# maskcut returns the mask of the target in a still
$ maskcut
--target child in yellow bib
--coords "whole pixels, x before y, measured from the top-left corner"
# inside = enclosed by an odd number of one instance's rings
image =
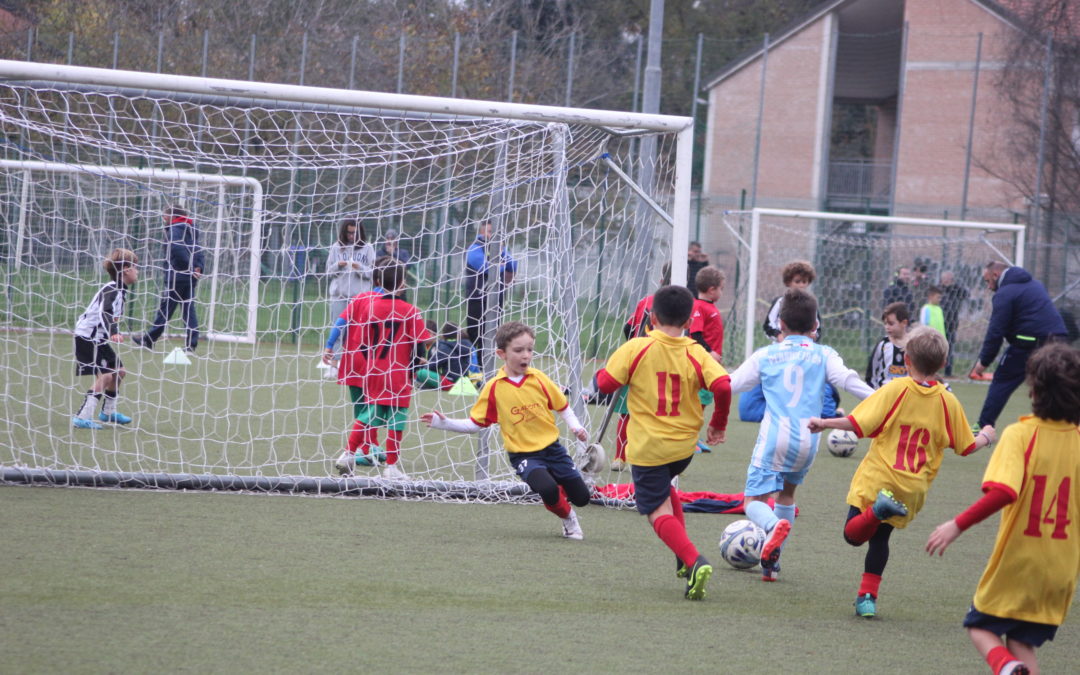
[[[484,385],[468,419],[450,419],[438,411],[422,415],[421,419],[432,428],[465,433],[475,433],[493,424],[498,424],[510,462],[519,477],[540,496],[547,509],[563,520],[563,537],[579,540],[584,538],[576,513],[569,503],[582,507],[589,503],[590,490],[575,466],[569,454],[559,441],[559,433],[551,411],[558,412],[576,437],[583,442],[589,438],[559,387],[541,371],[530,367],[536,336],[531,328],[519,322],[509,322],[499,327],[495,334],[496,354],[505,362],[496,375]]]

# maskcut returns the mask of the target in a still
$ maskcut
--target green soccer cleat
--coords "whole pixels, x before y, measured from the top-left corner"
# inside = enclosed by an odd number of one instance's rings
[[[706,558],[699,555],[693,566],[688,573],[687,578],[687,585],[685,593],[685,598],[691,600],[701,600],[705,598],[706,594],[706,585],[713,572],[713,568]]]
[[[376,445],[372,445],[368,447],[368,452],[363,454],[359,453],[356,454],[356,465],[368,467],[379,466],[386,463],[386,452]]]
[[[883,489],[880,490],[874,503],[871,508],[875,517],[879,520],[883,521],[894,516],[905,516],[909,513],[906,505],[896,499],[891,491]]]
[[[676,556],[676,578],[683,579],[687,578],[689,572],[689,568],[681,560],[681,559]]]
[[[868,619],[874,618],[876,614],[876,599],[871,594],[867,593],[857,597],[855,604],[855,612],[857,616]]]

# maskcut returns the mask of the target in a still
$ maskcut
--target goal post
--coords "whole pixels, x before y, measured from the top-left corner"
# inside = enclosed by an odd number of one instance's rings
[[[11,264],[16,270],[24,266],[29,220],[35,211],[30,191],[37,175],[46,180],[53,175],[78,175],[119,185],[134,184],[137,192],[150,192],[154,183],[174,183],[180,185],[214,185],[214,199],[208,247],[210,262],[206,276],[209,284],[207,330],[205,334],[208,339],[254,343],[256,339],[258,304],[258,283],[261,235],[262,186],[256,179],[240,176],[216,175],[173,170],[119,166],[69,164],[49,161],[0,159],[0,172],[21,172],[22,182],[17,206],[18,216],[15,235],[16,239]],[[241,207],[248,227],[246,234],[249,243],[244,254],[248,256],[246,304],[247,315],[237,331],[214,330],[219,286],[221,281],[223,234],[225,226],[226,187],[239,187],[250,190],[250,206]]]
[[[819,300],[824,342],[837,348],[857,371],[865,365],[865,353],[882,335],[880,320],[885,288],[894,282],[898,268],[907,267],[920,282],[913,288],[915,305],[922,305],[927,287],[940,283],[943,274],[949,273],[964,299],[957,308],[953,359],[969,366],[982,335],[980,318],[989,306],[989,299],[980,276],[986,263],[993,259],[1022,266],[1025,248],[1025,225],[1015,224],[763,208],[748,210],[724,212],[721,236],[728,255],[725,264],[735,271],[735,298],[730,311],[739,318],[729,326],[728,339],[737,349],[730,351],[736,364],[767,341],[761,326],[772,300],[784,292],[780,271],[789,262],[802,259],[814,265],[817,277],[811,288]]]
[[[345,444],[355,412],[346,389],[316,367],[332,325],[327,257],[344,221],[356,220],[367,244],[378,247],[392,230],[410,255],[407,298],[440,333],[444,324],[466,327],[465,258],[483,222],[496,228],[484,247],[493,258],[505,250],[518,267],[514,276],[492,275],[477,353],[483,377],[493,376],[493,334],[500,321],[521,320],[537,330],[536,364],[564,389],[586,427],[598,429],[602,411],[585,404],[579,395],[603,361],[623,340],[621,327],[642,293],[652,290],[666,261],[676,283],[686,281],[693,123],[685,117],[378,93],[0,60],[0,114],[7,140],[0,152],[0,177],[9,188],[0,197],[0,250],[12,289],[0,314],[0,400],[7,422],[0,432],[1,479],[96,484],[250,489],[511,501],[529,499],[510,467],[498,435],[458,436],[427,430],[417,418],[429,409],[464,418],[475,400],[438,389],[416,389],[401,445],[404,484],[358,466],[355,478],[338,478],[333,464]],[[101,260],[113,245],[136,249],[143,265],[121,330],[129,336],[148,327],[160,289],[160,210],[173,203],[191,207],[209,270],[195,297],[201,325],[214,335],[189,366],[162,359],[178,342],[167,337],[154,353],[122,343],[117,350],[128,371],[119,404],[136,422],[93,432],[72,429],[71,415],[86,388],[73,375],[69,329],[103,279]]]

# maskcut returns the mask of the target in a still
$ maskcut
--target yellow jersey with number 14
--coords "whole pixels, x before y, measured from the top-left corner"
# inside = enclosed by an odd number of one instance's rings
[[[630,418],[627,430],[627,459],[631,464],[643,466],[658,466],[683,459],[693,454],[703,421],[703,407],[698,396],[698,389],[710,389],[715,381],[727,376],[727,372],[695,341],[688,337],[671,337],[658,330],[652,330],[647,337],[634,338],[617,349],[608,360],[604,370],[618,383],[629,386],[627,400]]]
[[[1017,495],[1017,500],[1003,508],[995,545],[975,594],[974,605],[978,611],[998,617],[1055,625],[1064,621],[1073,598],[1080,569],[1080,428],[1067,422],[1045,420],[1029,414],[1005,429],[985,471],[983,489],[1001,487]]]

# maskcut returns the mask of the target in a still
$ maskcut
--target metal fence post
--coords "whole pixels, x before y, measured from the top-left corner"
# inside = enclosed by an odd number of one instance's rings
[[[960,219],[965,221],[967,214],[968,197],[974,128],[977,105],[978,86],[981,64],[981,50],[983,38],[981,31],[978,36],[972,88],[967,144],[965,156],[965,167],[963,181]]]
[[[1033,275],[1038,267],[1038,249],[1035,242],[1042,243],[1041,220],[1041,215],[1043,207],[1042,190],[1048,115],[1051,81],[1051,75],[1053,68],[1053,35],[1047,35],[1046,42],[1046,55],[1044,65],[1044,74],[1043,89],[1040,107],[1040,115],[1039,134],[1036,163],[1036,179],[1033,200],[1033,212],[1031,221],[1032,243],[1034,250],[1032,270]]]
[[[396,93],[403,93],[404,73],[404,63],[406,43],[406,37],[403,31],[399,36],[399,46],[398,67],[396,87]]]
[[[510,49],[510,58],[509,75],[507,101],[512,102],[514,98],[514,92],[516,64],[517,41],[518,37],[518,31],[514,30],[511,34]]]
[[[567,75],[565,97],[565,106],[570,107],[571,105],[574,71],[575,33],[571,33],[569,37],[567,61]]]
[[[460,32],[454,31],[453,50],[452,73],[451,91],[450,95],[452,99],[457,97],[458,75],[459,66],[460,44]]]
[[[359,36],[355,34],[352,39],[350,55],[349,77],[348,82],[348,89],[353,89],[355,86],[355,75],[357,51]]]
[[[201,74],[202,78],[207,76],[208,68],[209,34],[209,29],[204,29],[202,55]]]
[[[750,196],[750,208],[756,207],[756,200],[760,163],[760,149],[761,145],[767,74],[768,57],[770,42],[770,36],[768,32],[763,36],[761,66],[761,73],[759,91],[758,112],[757,117],[753,158],[753,166]]]
[[[256,51],[257,35],[253,33],[251,36],[249,50],[249,58],[248,81],[254,81],[255,77],[255,59]]]

